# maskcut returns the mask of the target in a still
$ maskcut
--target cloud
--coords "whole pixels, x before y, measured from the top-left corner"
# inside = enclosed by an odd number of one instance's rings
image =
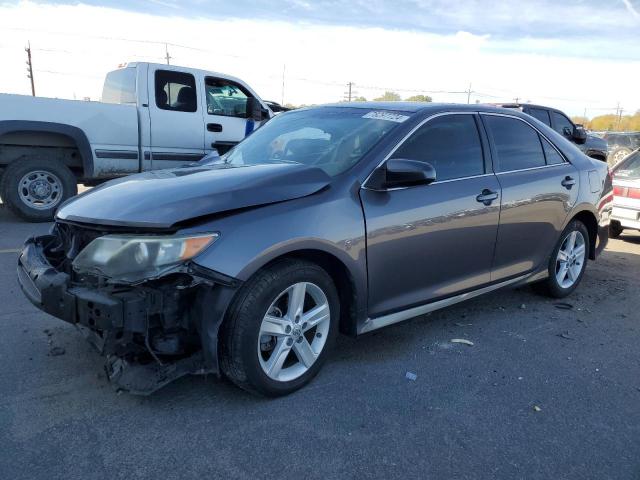
[[[640,19],[640,14],[635,8],[633,5],[630,0],[622,0],[626,8],[635,18]]]
[[[195,0],[182,1],[180,11],[160,5],[149,14],[149,0],[143,0],[147,13],[85,5],[67,5],[26,2],[12,5],[0,4],[0,53],[3,59],[2,91],[28,94],[29,85],[24,73],[24,45],[30,39],[34,53],[37,89],[40,95],[68,98],[99,97],[104,74],[122,62],[133,61],[164,62],[166,41],[174,64],[228,73],[243,78],[264,98],[281,101],[282,67],[286,63],[285,102],[300,104],[333,102],[341,99],[347,82],[355,82],[357,94],[373,98],[389,88],[399,91],[404,98],[416,93],[430,94],[438,101],[466,101],[466,94],[445,92],[462,92],[472,84],[472,101],[511,101],[516,97],[565,109],[570,113],[593,114],[615,107],[619,100],[626,110],[638,110],[637,80],[640,76],[640,60],[636,39],[611,37],[569,38],[547,34],[513,33],[510,37],[486,20],[476,19],[477,30],[453,29],[444,32],[386,26],[371,26],[303,21],[306,17],[291,14],[288,20],[257,19],[240,9],[247,18],[193,16],[186,12]],[[388,12],[389,4],[377,0],[344,3],[344,12],[362,9],[364,17],[378,11]],[[512,11],[505,7],[496,6],[490,17],[496,25],[507,23]],[[456,24],[469,25],[480,4],[467,3]],[[455,17],[453,12],[447,13],[444,2],[429,0],[436,18]],[[523,5],[523,18],[530,16],[532,22],[541,21],[542,13],[529,12]],[[319,3],[309,1],[310,18],[329,14],[316,11]],[[330,0],[317,0],[326,8],[330,8]],[[207,1],[200,8],[215,11]],[[286,6],[300,10],[291,0]],[[620,3],[626,18],[630,16]],[[345,21],[353,18],[345,13]]]

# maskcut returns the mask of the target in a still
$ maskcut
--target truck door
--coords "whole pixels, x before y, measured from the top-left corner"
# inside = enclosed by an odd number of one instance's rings
[[[144,151],[145,160],[150,157],[152,169],[170,168],[199,160],[204,154],[204,140],[202,127],[203,121],[203,110],[199,99],[203,94],[203,90],[192,73],[185,72],[170,66],[150,66],[148,78],[151,145],[150,151]]]
[[[254,97],[253,93],[245,86],[231,80],[209,76],[204,76],[203,80],[204,86],[204,98],[202,102],[204,110],[204,136],[205,142],[204,147],[207,152],[216,149],[219,154],[223,154],[243,139],[260,125],[253,121],[247,111],[247,102],[249,97]]]

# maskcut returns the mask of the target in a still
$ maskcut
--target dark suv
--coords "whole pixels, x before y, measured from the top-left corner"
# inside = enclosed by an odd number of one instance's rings
[[[510,104],[501,104],[500,107],[517,109],[537,119],[557,132],[575,144],[588,156],[595,159],[607,162],[609,149],[606,141],[596,136],[587,134],[582,126],[574,124],[562,111],[548,107],[530,104],[524,104],[512,103]]]
[[[612,165],[615,165],[634,151],[640,147],[640,132],[635,132],[631,133],[605,133],[603,139],[607,142],[610,154],[609,156],[609,160]]]

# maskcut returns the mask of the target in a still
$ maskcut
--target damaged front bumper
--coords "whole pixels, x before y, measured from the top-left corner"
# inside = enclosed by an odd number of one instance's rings
[[[87,275],[80,275],[65,266],[70,264],[59,251],[59,240],[54,234],[27,239],[19,257],[17,271],[19,283],[26,297],[36,306],[47,313],[78,327],[88,339],[106,358],[106,370],[110,380],[119,388],[138,394],[148,394],[181,376],[189,374],[218,373],[218,329],[239,282],[194,264],[180,265],[159,278],[134,285],[113,284],[108,279]]]

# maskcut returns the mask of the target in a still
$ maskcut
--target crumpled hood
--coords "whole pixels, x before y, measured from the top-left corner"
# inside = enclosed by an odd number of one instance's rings
[[[61,207],[57,214],[57,219],[102,225],[156,228],[170,228],[177,223],[198,217],[247,207],[258,206],[302,197],[315,193],[329,184],[331,178],[321,169],[295,163],[274,163],[261,165],[239,166],[220,165],[187,167],[147,172],[113,180],[70,200]]]

